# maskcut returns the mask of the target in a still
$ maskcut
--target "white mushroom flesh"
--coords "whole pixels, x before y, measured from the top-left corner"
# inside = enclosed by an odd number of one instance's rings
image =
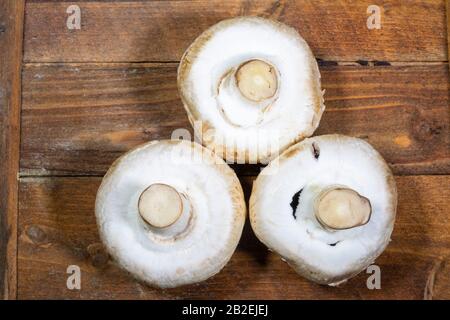
[[[282,256],[301,274],[319,283],[333,284],[344,280],[356,274],[373,262],[389,242],[395,217],[396,199],[395,182],[387,165],[378,153],[365,141],[340,135],[327,135],[307,139],[285,151],[279,158],[264,169],[255,181],[250,201],[250,217],[253,228],[259,239]],[[325,190],[337,185],[342,186],[366,199],[368,203],[357,204],[358,212],[354,218],[352,212],[345,211],[343,220],[338,219],[339,208],[329,208],[330,204],[347,206],[353,208],[358,199],[353,196],[338,194],[338,199],[327,198],[319,205],[321,212],[319,219],[316,214],[318,201]],[[344,205],[342,199],[349,199],[355,203]],[[371,211],[368,207],[370,201]]]

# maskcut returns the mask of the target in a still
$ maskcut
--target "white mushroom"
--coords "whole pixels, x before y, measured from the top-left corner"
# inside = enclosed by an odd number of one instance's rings
[[[207,279],[221,270],[230,258],[238,243],[244,225],[246,210],[242,189],[234,172],[223,160],[198,144],[179,140],[173,141],[165,140],[148,143],[131,150],[116,161],[106,174],[98,191],[96,202],[96,216],[101,238],[113,258],[125,269],[139,279],[151,285],[164,288],[194,283]]]
[[[320,75],[316,61],[307,43],[294,29],[275,21],[256,17],[241,17],[223,21],[211,27],[198,37],[187,50],[182,58],[178,71],[178,84],[181,97],[190,120],[203,144],[227,160],[242,163],[265,162],[274,157],[292,144],[312,135],[318,124],[324,109],[323,94],[320,87]]]
[[[316,282],[323,284],[336,285],[354,276],[371,264],[383,251],[390,240],[396,214],[397,196],[395,183],[392,173],[380,154],[364,140],[340,135],[325,135],[307,139],[291,147],[262,171],[254,183],[250,201],[250,219],[252,227],[258,238],[272,250],[277,252],[300,274]]]

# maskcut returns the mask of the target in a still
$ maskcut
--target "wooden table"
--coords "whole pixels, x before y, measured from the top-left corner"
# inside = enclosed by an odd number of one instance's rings
[[[450,215],[449,72],[447,39],[446,0],[276,1],[75,1],[1,0],[0,5],[0,192],[0,295],[7,299],[70,298],[178,299],[183,298],[240,299],[424,299],[450,299]],[[369,290],[365,284],[369,274],[364,272],[339,288],[330,288],[314,284],[296,275],[277,255],[268,252],[256,238],[247,223],[237,251],[222,272],[201,284],[168,290],[152,289],[136,281],[115,266],[99,242],[94,216],[94,199],[102,176],[115,158],[136,145],[154,139],[168,138],[175,128],[191,129],[177,93],[176,82],[177,63],[189,43],[207,27],[222,19],[240,15],[257,15],[280,20],[298,29],[308,42],[319,61],[327,108],[316,134],[341,133],[366,139],[381,152],[395,173],[399,192],[398,217],[391,244],[376,262],[382,273],[380,290]],[[66,285],[68,265],[78,265],[81,269],[81,290],[69,290]],[[255,171],[254,166],[236,167],[248,196]],[[368,5],[377,5],[381,14],[381,29],[368,29]],[[80,30],[75,15],[74,3],[81,11]]]

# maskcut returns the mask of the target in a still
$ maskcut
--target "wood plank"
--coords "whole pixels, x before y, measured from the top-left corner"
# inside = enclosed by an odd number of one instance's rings
[[[23,76],[23,90],[21,168],[21,175],[102,175],[113,161],[124,152],[141,143],[154,139],[169,139],[174,130],[180,128],[191,129],[177,92],[176,83],[176,64],[45,64],[25,66]],[[316,134],[339,133],[365,138],[380,151],[397,174],[423,174],[450,173],[448,90],[449,71],[446,64],[411,65],[378,67],[364,66],[335,66],[327,64],[321,69],[327,109]]]
[[[247,221],[243,236],[236,252],[229,263],[222,272],[202,284],[167,290],[152,289],[135,281],[123,271],[118,269],[104,250],[98,238],[94,214],[95,195],[101,178],[88,177],[82,178],[21,178],[20,189],[19,251],[19,299],[57,298],[110,299],[204,299],[411,299],[449,299],[450,222],[449,218],[450,176],[396,176],[399,193],[398,215],[392,241],[387,250],[375,263],[381,267],[381,290],[368,290],[366,286],[367,274],[363,273],[339,288],[330,288],[314,284],[298,276],[276,255],[270,252],[256,239]],[[67,270],[68,265],[78,265],[81,269],[81,291],[71,291],[66,288]],[[248,198],[253,178],[246,177],[241,179]]]
[[[16,299],[16,281],[17,219],[18,183],[17,179],[19,167],[20,110],[21,82],[22,40],[23,29],[24,1],[9,0],[0,2],[0,121],[0,299]]]
[[[241,15],[256,15],[276,19],[295,27],[307,40],[318,58],[335,61],[377,60],[398,61],[448,61],[445,30],[445,0],[411,0],[406,3],[393,0],[369,1],[288,0],[284,1],[263,0],[251,2],[242,0],[214,1],[199,0],[195,1],[96,1],[28,1],[26,8],[25,43],[25,62],[73,62],[178,61],[192,40],[208,27],[223,19]],[[67,7],[75,2],[81,8],[81,30],[70,30],[66,27]],[[381,29],[369,30],[366,25],[368,5],[378,4],[381,9]]]
[[[446,27],[447,35],[447,41],[448,49],[447,54],[448,52],[447,58],[450,54],[450,0],[446,0],[446,5],[447,23],[447,29]],[[449,64],[449,69],[450,67],[450,62]]]

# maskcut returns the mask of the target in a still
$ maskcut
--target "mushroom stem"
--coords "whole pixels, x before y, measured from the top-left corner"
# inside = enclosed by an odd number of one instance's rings
[[[362,196],[354,190],[343,186],[330,186],[321,191],[317,196],[314,202],[314,212],[317,219],[324,227],[336,230],[348,229],[364,225],[370,220],[371,212],[372,210],[370,200]]]
[[[183,202],[182,197],[176,189],[168,185],[159,183],[156,183],[151,185],[142,192],[139,198],[138,205],[138,211],[143,220],[153,227],[158,228],[165,228],[175,223],[180,217],[183,212]]]
[[[246,98],[252,101],[257,102],[273,97],[275,95],[278,86],[277,75],[274,67],[264,61],[258,60],[251,60],[242,64],[238,69],[235,76],[237,85],[242,95]]]

